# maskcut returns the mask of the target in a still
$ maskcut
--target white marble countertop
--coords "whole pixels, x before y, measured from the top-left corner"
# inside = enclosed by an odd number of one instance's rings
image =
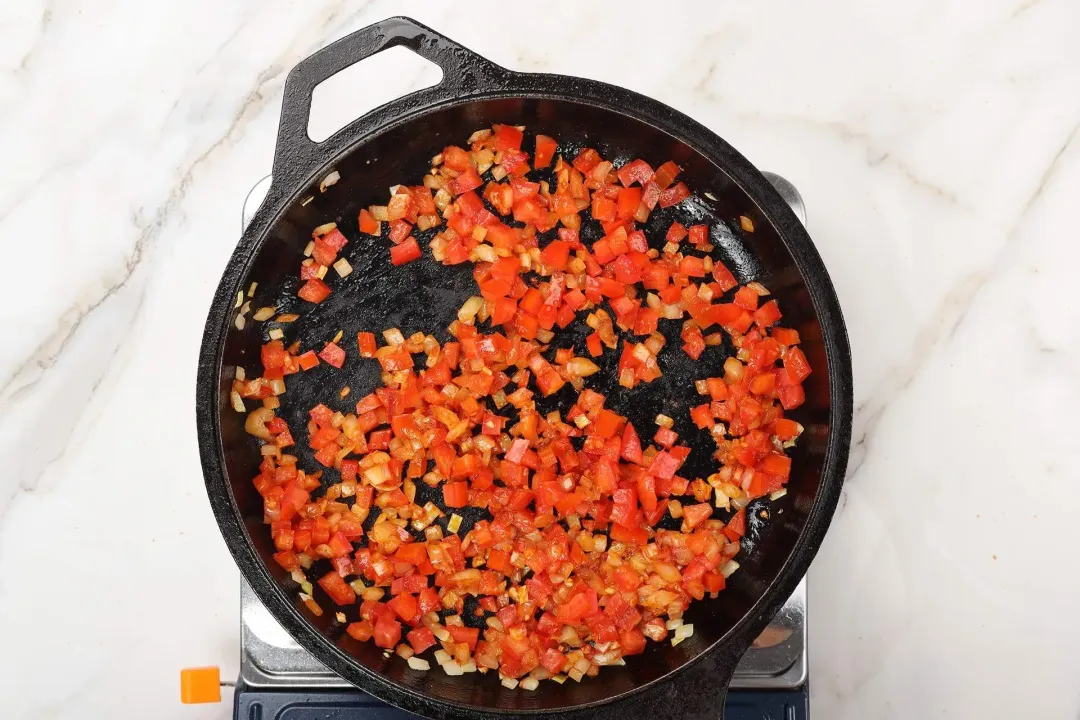
[[[0,238],[13,264],[6,273],[0,365],[0,625],[0,705],[4,718],[223,718],[228,706],[186,707],[178,704],[177,673],[182,666],[217,664],[230,677],[238,663],[238,576],[205,499],[196,446],[193,406],[197,350],[210,297],[236,238],[244,194],[269,168],[285,73],[296,61],[337,37],[391,14],[409,14],[509,68],[583,75],[631,88],[674,106],[714,129],[757,164],[792,179],[806,197],[811,232],[837,286],[852,340],[856,381],[856,441],[841,507],[809,578],[812,708],[815,718],[1075,718],[1080,710],[1080,632],[1070,619],[1080,604],[1080,578],[1067,559],[1080,541],[1080,452],[1070,419],[1080,405],[1080,305],[1074,292],[1080,255],[1075,204],[1080,190],[1080,5],[1065,0],[614,3],[503,4],[491,21],[492,3],[101,0],[95,3],[33,0],[0,8]],[[386,64],[379,91],[358,93],[336,110],[347,115],[411,89],[422,77]]]

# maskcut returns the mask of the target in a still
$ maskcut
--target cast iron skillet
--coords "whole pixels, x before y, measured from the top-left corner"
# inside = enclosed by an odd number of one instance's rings
[[[510,72],[408,18],[392,18],[347,36],[299,63],[287,77],[270,191],[240,240],[216,292],[205,329],[197,383],[198,435],[207,490],[224,538],[244,576],[274,617],[316,658],[351,683],[392,704],[430,717],[568,716],[668,718],[720,716],[736,662],[802,578],[827,529],[841,489],[850,443],[852,394],[849,348],[840,308],[823,264],[801,224],[767,180],[745,159],[708,129],[669,107],[622,88],[580,78]],[[359,235],[356,226],[358,208],[384,202],[391,184],[419,181],[435,152],[494,122],[518,124],[557,138],[570,157],[585,143],[618,162],[641,156],[655,165],[674,158],[695,197],[676,208],[655,212],[645,230],[652,236],[676,217],[709,221],[720,256],[743,282],[758,278],[779,298],[785,324],[799,329],[814,371],[806,383],[807,403],[793,415],[808,428],[796,450],[788,495],[774,504],[750,506],[750,534],[738,559],[742,565],[717,600],[695,603],[687,615],[697,632],[680,646],[650,643],[647,652],[580,682],[542,683],[538,692],[508,691],[492,673],[449,677],[436,668],[426,674],[410,670],[402,660],[346,636],[331,610],[316,618],[297,600],[297,587],[269,556],[274,551],[252,480],[259,462],[257,443],[243,432],[243,416],[231,410],[228,392],[237,365],[258,371],[259,346],[270,324],[250,322],[242,332],[234,328],[236,294],[258,281],[251,308],[272,305],[302,313],[302,320],[286,327],[286,339],[317,350],[341,328],[347,349],[357,330],[443,331],[474,287],[468,264],[446,269],[426,258],[398,269],[389,265],[386,240]],[[320,144],[310,141],[306,131],[313,87],[340,70],[380,51],[401,44],[441,67],[443,82],[371,111]],[[645,431],[660,410],[677,419],[676,429],[698,459],[683,474],[706,475],[712,441],[687,422],[686,407],[697,402],[692,379],[717,374],[729,348],[711,348],[694,364],[679,349],[679,322],[665,322],[671,340],[661,356],[664,378],[625,392],[615,384],[614,353],[608,353],[594,389],[609,395],[609,403]],[[321,400],[344,409],[352,402],[331,402],[345,383],[353,388],[352,403],[378,382],[377,363],[361,361],[353,350],[342,371],[323,366],[308,374],[290,377],[281,413],[294,429],[303,427],[308,409]],[[329,280],[335,292],[316,307],[296,299],[298,267],[313,227],[333,219],[351,240],[344,253],[356,270],[346,281]],[[342,179],[322,194],[317,184],[334,168]],[[746,235],[734,221],[740,213],[753,219],[757,231]],[[558,338],[583,350],[583,333]],[[334,605],[316,586],[316,597],[326,609]],[[568,396],[558,394],[551,404],[568,407]],[[583,231],[586,241],[597,239],[598,227]],[[301,464],[316,465],[303,447]],[[418,238],[425,247],[431,232]]]

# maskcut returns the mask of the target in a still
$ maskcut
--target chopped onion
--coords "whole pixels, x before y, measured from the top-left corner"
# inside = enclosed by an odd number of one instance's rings
[[[518,687],[519,681],[516,679],[507,677],[501,678],[501,684],[509,689],[514,689]]]
[[[258,309],[252,316],[253,320],[261,322],[269,319],[275,314],[276,308],[271,306],[267,306]]]
[[[353,269],[349,262],[343,257],[337,260],[333,265],[333,267],[340,277],[344,278],[352,273]]]
[[[472,296],[466,300],[457,313],[457,317],[459,321],[465,324],[472,324],[476,315],[485,302],[481,296]]]
[[[391,328],[384,330],[382,334],[385,341],[390,345],[403,345],[405,342],[405,338],[399,329],[395,328]]]
[[[234,410],[239,413],[243,413],[246,412],[246,407],[240,394],[235,390],[230,393],[230,399]]]
[[[476,258],[484,262],[495,262],[499,259],[495,251],[495,247],[482,243],[477,245],[473,252]],[[476,230],[483,230],[480,238],[476,238],[477,234],[474,229],[473,238],[477,240],[482,240],[486,235],[486,230],[478,226]]]
[[[451,533],[457,533],[462,521],[462,517],[453,512],[447,524],[447,530]]]
[[[679,319],[683,317],[683,311],[678,304],[670,304],[663,307],[663,317],[666,319]]]
[[[658,414],[655,419],[655,424],[662,427],[669,429],[673,427],[674,421],[673,419],[663,414]]]
[[[411,669],[419,671],[425,671],[430,670],[430,663],[425,659],[420,658],[415,655],[407,658],[407,664]]]
[[[234,322],[235,327],[239,330],[244,330],[246,325],[246,321],[243,314],[238,314]]]
[[[740,215],[739,217],[739,221],[741,229],[745,231],[750,233],[754,232],[754,225],[753,220],[746,216]]]
[[[720,572],[726,578],[735,572],[740,566],[738,562],[734,560],[729,560],[721,565]]]
[[[783,497],[787,494],[787,488],[782,488],[777,490],[770,494],[770,500],[775,501]]]
[[[284,335],[283,331],[279,328],[272,328],[268,333],[269,338],[272,340],[278,340],[282,339]]]
[[[335,170],[328,174],[320,183],[320,192],[324,192],[339,181],[341,176],[339,172]]]
[[[521,689],[528,691],[533,691],[537,689],[539,685],[538,679],[532,677],[528,677],[521,681],[520,684]]]
[[[575,357],[566,364],[567,371],[570,375],[578,377],[587,377],[599,372],[600,368],[592,361],[586,358],[579,357]]]
[[[336,223],[332,222],[318,226],[314,229],[313,233],[313,237],[317,238],[327,234],[337,228]]]
[[[245,431],[250,434],[263,440],[269,440],[271,436],[266,424],[274,417],[273,411],[264,407],[259,407],[252,411],[248,416],[245,422]]]
[[[671,645],[676,646],[686,639],[692,636],[694,632],[694,628],[693,624],[684,624],[674,629],[674,634],[671,640]]]

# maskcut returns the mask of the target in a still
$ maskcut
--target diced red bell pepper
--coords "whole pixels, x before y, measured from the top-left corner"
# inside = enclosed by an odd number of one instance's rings
[[[336,368],[342,368],[345,358],[345,351],[339,346],[332,342],[328,342],[318,356],[328,364]]]
[[[300,289],[297,294],[303,300],[313,303],[318,304],[325,300],[331,292],[329,287],[323,281],[316,277],[312,277]]]
[[[391,261],[393,265],[398,266],[411,262],[421,257],[421,250],[415,238],[409,237],[401,243],[390,248]]]
[[[557,148],[557,142],[552,138],[545,135],[536,135],[536,148],[534,156],[534,168],[545,168],[549,166],[552,159]]]

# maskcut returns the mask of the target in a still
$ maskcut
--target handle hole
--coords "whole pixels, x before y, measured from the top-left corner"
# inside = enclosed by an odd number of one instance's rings
[[[340,71],[316,86],[313,91],[307,130],[309,138],[314,142],[322,142],[346,125],[370,111],[402,96],[438,84],[443,76],[441,68],[404,47],[398,46],[380,52]]]

